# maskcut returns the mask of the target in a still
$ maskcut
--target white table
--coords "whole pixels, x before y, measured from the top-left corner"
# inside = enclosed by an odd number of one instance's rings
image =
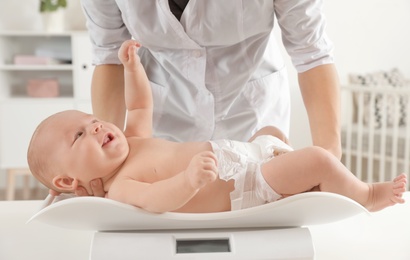
[[[44,201],[0,201],[0,260],[53,260],[57,259],[62,260],[84,260],[88,259],[89,250],[93,233],[82,231],[72,231],[51,226],[39,223],[26,225],[26,221],[35,213],[39,210]]]
[[[410,192],[406,192],[404,196],[407,203],[394,206],[373,214],[369,217],[363,214],[335,223],[310,227],[313,239],[316,249],[316,254],[317,260],[354,260],[358,259],[363,260],[410,260]]]
[[[364,214],[331,224],[312,226],[310,228],[315,246],[317,260],[341,260],[362,259],[383,260],[387,259],[410,260],[410,193],[406,192],[405,197],[408,203],[386,209],[369,217]],[[58,228],[39,223],[24,224],[40,207],[43,201],[1,201],[0,206],[0,259],[11,260],[33,259],[52,260],[56,259],[63,260],[79,260],[88,258],[93,232],[85,231],[75,231]]]

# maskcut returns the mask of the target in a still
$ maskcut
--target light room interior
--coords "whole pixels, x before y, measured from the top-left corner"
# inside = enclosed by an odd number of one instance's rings
[[[35,127],[44,117],[60,110],[73,108],[91,112],[91,104],[89,90],[93,68],[91,60],[90,44],[80,0],[67,0],[67,7],[62,11],[61,26],[47,28],[45,17],[39,13],[39,0],[0,1],[0,201],[0,232],[8,236],[0,235],[0,259],[87,259],[92,235],[89,231],[75,231],[46,227],[41,234],[42,227],[29,226],[24,223],[35,213],[49,191],[33,178],[27,168],[26,151],[29,139]],[[341,89],[343,163],[360,178],[366,181],[382,181],[395,176],[401,172],[410,173],[410,48],[409,17],[410,4],[409,0],[378,0],[346,1],[326,0],[324,4],[324,12],[327,18],[327,33],[334,43],[335,62],[339,74]],[[407,246],[410,242],[410,201],[394,208],[368,216],[364,214],[331,224],[313,226],[311,230],[316,249],[316,259],[388,259],[410,259],[410,250]],[[292,107],[289,139],[295,149],[311,145],[309,125],[298,85],[296,73],[284,49],[282,49],[289,76]],[[70,251],[56,257],[59,247],[48,244],[43,250],[36,249],[59,238],[59,245],[70,247]],[[32,89],[39,81],[49,86],[48,92],[39,92]],[[30,67],[30,62],[47,63],[37,68]],[[47,60],[34,60],[40,53],[46,54]],[[276,34],[280,40],[280,30],[276,27]],[[24,234],[22,242],[17,233]],[[38,245],[35,240],[43,240]],[[405,197],[410,200],[408,192]]]

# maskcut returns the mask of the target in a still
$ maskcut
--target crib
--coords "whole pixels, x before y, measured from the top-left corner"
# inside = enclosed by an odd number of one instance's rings
[[[403,172],[410,174],[410,84],[407,82],[399,86],[392,84],[383,85],[379,84],[373,85],[361,82],[350,80],[354,83],[342,87],[342,129],[341,133],[343,154],[342,161],[357,177],[367,182],[376,182],[389,180]]]

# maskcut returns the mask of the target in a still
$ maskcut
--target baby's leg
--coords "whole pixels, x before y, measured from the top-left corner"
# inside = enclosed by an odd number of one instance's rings
[[[390,182],[371,184],[364,183],[352,174],[343,164],[327,151],[318,147],[310,147],[301,150],[293,151],[272,159],[261,167],[263,176],[267,182],[276,192],[285,196],[292,195],[311,190],[315,188],[321,191],[333,192],[350,198],[356,201],[372,212],[397,203],[403,203],[402,195],[405,190],[406,176],[402,175]]]

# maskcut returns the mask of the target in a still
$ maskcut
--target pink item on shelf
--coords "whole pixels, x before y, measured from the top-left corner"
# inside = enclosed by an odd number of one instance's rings
[[[54,79],[32,79],[28,81],[27,86],[27,92],[28,96],[33,97],[55,97],[59,96],[59,85],[58,80]]]
[[[31,55],[15,55],[14,58],[14,64],[19,65],[47,65],[54,64],[58,63],[53,59],[48,57],[43,57]]]

